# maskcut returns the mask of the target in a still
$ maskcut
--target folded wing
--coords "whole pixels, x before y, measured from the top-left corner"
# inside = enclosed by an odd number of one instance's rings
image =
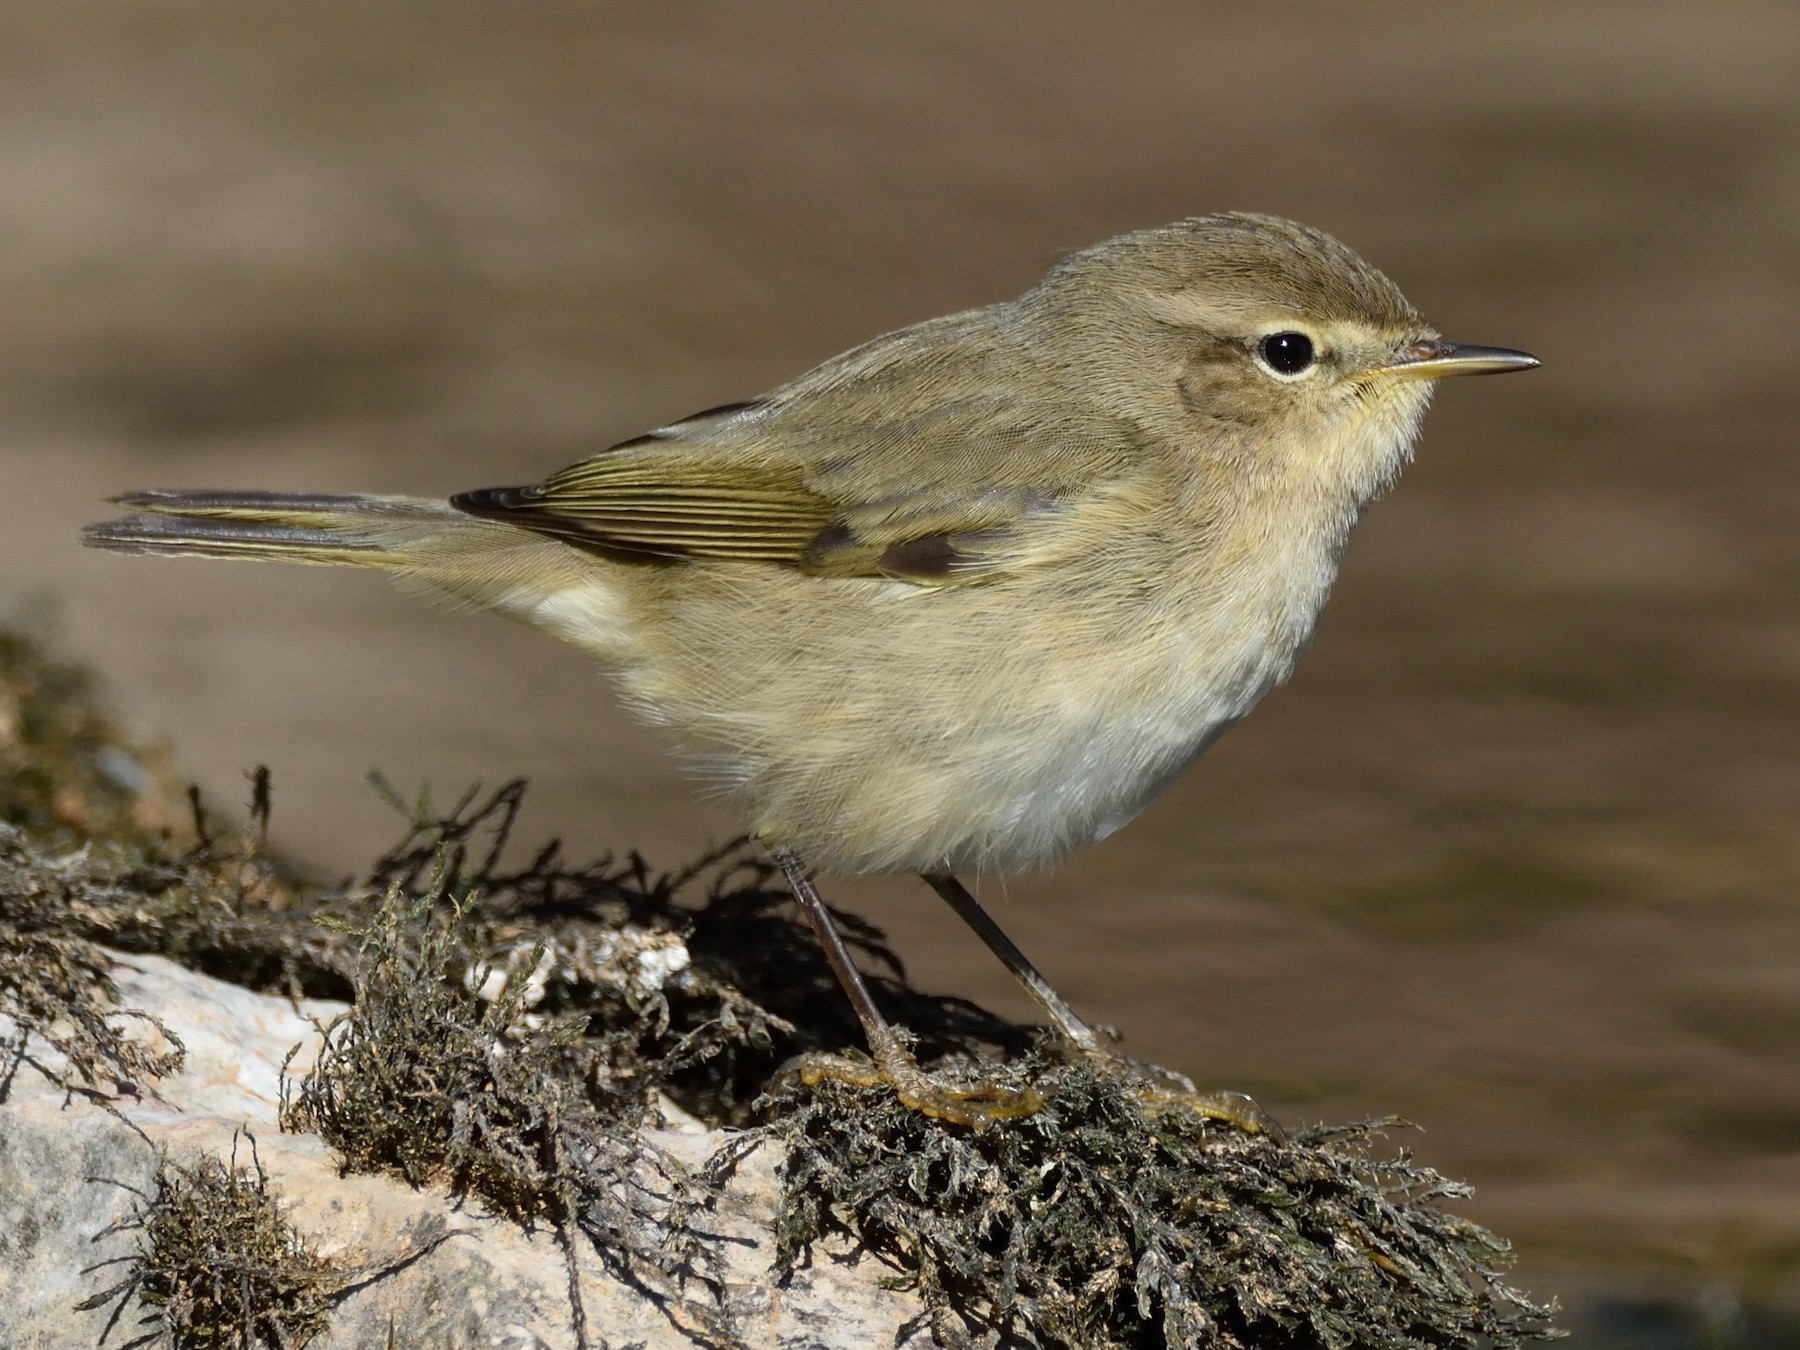
[[[778,565],[825,577],[885,577],[935,586],[990,579],[1021,563],[1033,527],[1128,465],[1133,430],[1105,412],[1076,404],[1042,372],[982,332],[941,334],[931,343],[912,329],[845,355],[762,400],[713,409],[613,447],[530,486],[484,489],[455,496],[455,507],[584,547],[653,559],[718,559]],[[982,316],[959,316],[966,327]]]

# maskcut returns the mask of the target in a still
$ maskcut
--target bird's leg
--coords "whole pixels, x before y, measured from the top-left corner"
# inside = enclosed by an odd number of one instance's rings
[[[963,885],[952,874],[923,874],[923,878],[1021,982],[1061,1035],[1085,1057],[1113,1073],[1122,1071],[1143,1084],[1143,1095],[1152,1106],[1186,1106],[1206,1117],[1228,1122],[1249,1133],[1265,1133],[1281,1139],[1284,1131],[1249,1095],[1235,1091],[1200,1092],[1183,1074],[1127,1058],[1112,1050],[1062,998]]]
[[[782,868],[795,897],[811,925],[829,963],[862,1024],[874,1064],[872,1073],[847,1060],[825,1055],[804,1055],[794,1069],[808,1085],[829,1078],[870,1086],[886,1082],[904,1104],[927,1115],[978,1128],[992,1120],[1029,1116],[1042,1108],[1044,1098],[1039,1093],[986,1085],[967,1087],[952,1086],[926,1073],[879,1011],[804,863],[792,849],[773,847],[770,853]]]
[[[1078,1016],[954,875],[945,873],[922,877],[1006,966],[1038,1004],[1064,1038],[1085,1054],[1102,1057],[1109,1053],[1100,1036]]]

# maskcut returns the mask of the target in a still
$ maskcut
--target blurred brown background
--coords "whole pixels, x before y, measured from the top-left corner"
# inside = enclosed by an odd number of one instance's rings
[[[1794,325],[1800,312],[1800,21],[1791,2],[1194,5],[120,4],[0,8],[0,596],[16,612],[52,603],[64,646],[102,668],[117,706],[174,748],[216,802],[240,801],[247,767],[274,766],[277,843],[328,876],[355,870],[391,835],[359,779],[369,767],[440,790],[531,775],[530,835],[562,834],[578,854],[636,845],[670,865],[738,829],[730,812],[698,800],[577,654],[488,617],[434,614],[355,574],[132,561],[81,552],[74,537],[108,492],[143,486],[261,486],[435,493],[530,479],[647,426],[760,391],[874,332],[1019,292],[1061,251],[1127,229],[1230,206],[1283,213],[1330,229],[1390,273],[1450,337],[1534,350],[1542,373],[1444,389],[1415,468],[1367,522],[1303,671],[1133,827],[1053,874],[986,888],[998,916],[1081,1009],[1128,1032],[1127,1045],[1298,1119],[1398,1112],[1428,1124],[1421,1155],[1480,1186],[1468,1211],[1517,1239],[1538,1293],[1618,1279],[1778,1306],[1800,1285],[1800,554]],[[1005,975],[917,884],[864,882],[830,892],[887,926],[923,981],[1023,1014]]]

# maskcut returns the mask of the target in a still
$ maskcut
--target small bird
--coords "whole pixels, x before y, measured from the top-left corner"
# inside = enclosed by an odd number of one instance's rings
[[[1113,1055],[1007,938],[954,875],[1041,867],[1122,827],[1291,670],[1310,640],[1352,525],[1407,461],[1437,378],[1534,368],[1529,354],[1444,342],[1384,275],[1326,233],[1270,216],[1227,212],[1126,234],[1063,258],[1025,295],[878,336],[759,398],[709,409],[608,448],[537,483],[435,498],[189,490],[133,492],[114,499],[132,513],[87,529],[85,542],[112,551],[354,565],[384,570],[404,587],[499,611],[577,646],[609,667],[626,704],[743,801],[753,833],[780,865],[864,1025],[875,1071],[820,1062],[808,1074],[884,1081],[920,1111],[970,1125],[1037,1109],[1037,1092],[955,1084],[923,1071],[875,1005],[813,883],[813,871],[921,874],[1009,967],[1076,1050],[1104,1061]],[[1242,1093],[1194,1094],[1198,1109],[1256,1131],[1270,1123]]]

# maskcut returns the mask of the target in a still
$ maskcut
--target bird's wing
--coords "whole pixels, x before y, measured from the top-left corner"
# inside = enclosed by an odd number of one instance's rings
[[[755,405],[733,405],[703,413],[593,455],[532,486],[478,490],[453,497],[452,504],[472,514],[496,518],[579,545],[648,556],[732,558],[748,561],[794,562],[833,516],[829,502],[809,490],[796,460],[735,454],[702,432]]]
[[[1129,460],[1130,430],[1105,412],[1079,405],[1057,383],[981,329],[981,313],[937,322],[976,330],[895,334],[840,358],[763,400],[713,409],[603,451],[530,487],[481,490],[452,498],[459,508],[598,550],[650,557],[726,559],[786,566],[823,577],[882,576],[940,586],[975,581],[1008,570],[1026,549],[1031,524],[1057,512]]]

